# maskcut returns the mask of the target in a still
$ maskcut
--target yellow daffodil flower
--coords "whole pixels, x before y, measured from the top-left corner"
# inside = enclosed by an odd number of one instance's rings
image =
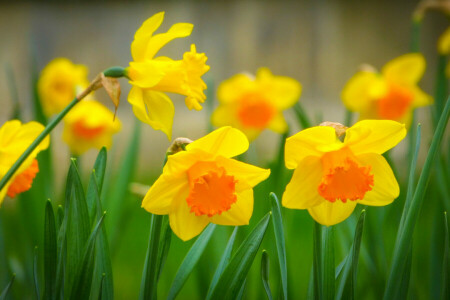
[[[116,118],[114,119],[113,113],[100,103],[94,100],[83,100],[76,105],[68,114],[64,119],[63,139],[68,145],[72,154],[79,155],[93,148],[99,149],[104,146],[110,149],[112,142],[112,135],[121,130],[121,122]]]
[[[0,179],[4,176],[20,156],[45,128],[39,123],[33,121],[23,125],[19,120],[13,120],[5,123],[0,129]],[[49,137],[46,137],[28,157],[0,192],[0,206],[6,195],[12,198],[18,194],[26,191],[30,189],[34,178],[39,171],[38,164],[36,157],[39,152],[48,148],[49,144]]]
[[[450,52],[450,27],[448,27],[444,33],[440,36],[438,43],[438,53],[442,55],[448,55]]]
[[[399,57],[387,63],[382,69],[381,74],[371,71],[361,71],[354,75],[347,83],[342,93],[342,100],[347,109],[360,114],[360,119],[384,119],[397,121],[406,124],[409,128],[413,109],[432,104],[433,100],[432,97],[422,91],[417,85],[425,70],[425,59],[421,54],[415,53],[411,53]]]
[[[170,99],[164,92],[176,93],[186,96],[185,100],[186,106],[190,109],[202,110],[201,104],[205,101],[206,97],[203,92],[207,86],[200,77],[210,69],[205,63],[207,59],[204,53],[197,53],[195,45],[191,46],[190,52],[184,53],[182,60],[173,60],[167,57],[155,57],[158,51],[165,45],[174,39],[190,36],[193,27],[191,23],[176,23],[165,33],[152,35],[160,26],[164,18],[164,12],[159,12],[145,21],[135,34],[131,47],[133,60],[127,70],[127,74],[133,86],[128,96],[128,101],[133,107],[133,112],[139,120],[150,125],[156,130],[162,130],[170,140],[174,113],[174,106]]]
[[[247,136],[251,140],[255,139],[264,129],[268,128],[276,132],[281,133],[286,132],[288,126],[283,116],[282,111],[291,107],[298,101],[301,93],[301,86],[299,82],[291,78],[283,76],[275,76],[266,68],[260,68],[257,73],[255,78],[247,74],[238,74],[223,82],[219,85],[217,95],[220,105],[214,112],[212,116],[212,123],[216,126],[230,125],[243,131]]]
[[[345,131],[345,138],[342,143],[337,134],[343,133],[342,126],[318,126],[306,129],[287,139],[285,151],[285,161],[287,169],[295,169],[293,176],[283,195],[282,202],[283,206],[294,209],[307,209],[314,220],[321,224],[329,226],[342,222],[350,216],[357,204],[376,206],[382,206],[390,204],[399,194],[399,186],[389,165],[381,154],[392,148],[402,140],[406,134],[405,125],[391,120],[362,120]]]
[[[87,78],[88,68],[83,65],[76,65],[66,58],[56,58],[49,63],[41,72],[38,82],[38,91],[41,103],[45,114],[48,116],[58,113],[66,107],[76,96],[80,92],[89,85]]]
[[[249,223],[253,209],[253,187],[269,176],[270,170],[262,169],[230,158],[243,153],[248,149],[249,143],[245,135],[237,129],[229,127],[222,127],[203,137],[185,146],[186,151],[181,151],[169,156],[162,175],[157,179],[144,198],[141,206],[153,214],[163,215],[168,214],[172,230],[180,238],[185,241],[195,237],[210,223],[222,225],[245,225]]]

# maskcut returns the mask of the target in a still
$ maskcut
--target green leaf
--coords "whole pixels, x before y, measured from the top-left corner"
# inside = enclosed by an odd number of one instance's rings
[[[52,205],[49,199],[46,204],[45,211],[44,236],[44,288],[43,299],[53,299],[53,295],[55,294],[56,277],[57,263],[57,239],[55,219]]]
[[[159,247],[161,231],[163,216],[159,215],[152,215],[151,220],[151,225],[149,239],[145,263],[142,276],[139,299],[144,300],[157,298],[157,293],[158,261]]]
[[[245,279],[242,285],[236,298],[236,300],[241,300],[243,297],[245,290],[247,279]]]
[[[450,249],[449,242],[450,237],[449,234],[449,227],[447,215],[447,212],[444,213],[445,231],[444,229],[445,234],[444,241],[444,254],[442,266],[442,272],[441,295],[441,300],[448,299],[450,298],[450,287],[449,289],[450,283],[450,266],[449,251],[450,253],[449,247]]]
[[[75,271],[83,258],[90,232],[90,220],[84,191],[74,159],[72,159],[69,171],[68,182],[66,189],[66,202],[67,218],[65,218],[67,253],[66,272],[65,291],[73,290],[71,287],[74,281]]]
[[[169,252],[171,241],[172,235],[172,231],[170,227],[170,224],[168,215],[164,215],[163,218],[162,228],[161,230],[162,234],[159,245],[157,273],[158,274],[157,281],[159,280]]]
[[[261,276],[264,288],[264,289],[269,300],[273,299],[270,287],[269,280],[269,276],[270,272],[269,267],[269,258],[267,253],[264,249],[262,252],[261,261]]]
[[[281,275],[281,280],[284,299],[288,299],[287,272],[286,254],[285,243],[284,231],[283,227],[282,218],[279,202],[276,195],[274,193],[270,193],[271,202],[272,206],[273,224],[274,230],[277,249],[279,266]]]
[[[336,295],[336,299],[348,299],[350,300],[355,299],[356,283],[358,262],[359,260],[360,249],[365,219],[366,210],[362,210],[357,223],[354,236],[354,240],[351,248],[349,253],[344,261],[338,267],[336,273],[336,279],[339,275],[339,277]]]
[[[323,274],[323,299],[330,300],[334,299],[335,293],[335,269],[334,246],[334,226],[326,226],[322,229],[323,231],[322,244]]]
[[[100,196],[102,191],[103,182],[106,168],[107,156],[107,152],[104,146],[99,152],[93,167],[93,171],[91,175],[86,194],[86,199],[90,218],[92,224],[95,219],[96,213],[97,200]]]
[[[313,299],[322,299],[323,288],[322,277],[322,255],[321,251],[322,247],[322,225],[314,221],[313,238],[313,295]]]
[[[13,273],[11,280],[8,284],[4,289],[0,295],[0,300],[5,300],[8,298],[6,298],[11,288],[14,281],[16,275],[14,274]]]
[[[412,247],[411,247],[408,252],[406,261],[403,274],[399,281],[398,288],[396,296],[396,299],[407,299],[407,297],[409,289],[410,276],[411,272],[412,256]]]
[[[443,137],[450,114],[450,97],[449,97],[443,111],[434,135],[431,144],[423,169],[420,175],[414,195],[411,202],[410,208],[405,219],[404,225],[398,233],[394,249],[394,253],[387,283],[384,295],[384,300],[395,299],[398,284],[398,280],[403,272],[411,245],[415,225],[419,215],[432,168],[434,160],[439,150],[441,141]]]
[[[310,120],[300,102],[297,102],[293,107],[297,118],[300,125],[302,129],[305,129],[311,127],[312,122]]]
[[[235,299],[239,294],[245,279],[255,258],[268,226],[271,214],[266,214],[242,243],[223,272],[213,291],[208,299],[220,300],[221,299]]]
[[[40,290],[38,278],[38,248],[36,245],[34,249],[33,269],[33,277],[36,299],[40,300]]]
[[[167,299],[169,300],[175,299],[175,298],[185,283],[195,266],[198,262],[206,247],[215,229],[216,225],[211,223],[207,227],[197,239],[188,252],[185,257],[176,274],[168,295]]]
[[[211,281],[206,298],[210,298],[211,294],[215,287],[227,264],[229,263],[231,256],[234,244],[238,229],[238,226],[236,226],[233,231],[232,234],[229,239],[226,247],[221,257],[221,259]]]
[[[96,239],[98,232],[102,225],[104,219],[105,213],[102,217],[101,217],[96,226],[90,235],[85,247],[82,258],[78,265],[76,267],[76,272],[74,278],[70,299],[76,300],[81,299],[89,299],[91,288],[93,274],[95,262],[95,255],[94,255]]]

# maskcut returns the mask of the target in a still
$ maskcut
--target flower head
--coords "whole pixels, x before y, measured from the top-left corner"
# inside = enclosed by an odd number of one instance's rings
[[[238,74],[221,83],[218,89],[218,99],[220,104],[213,114],[212,119],[212,123],[216,126],[230,125],[243,131],[247,136],[251,140],[255,139],[264,129],[268,128],[279,133],[284,133],[287,129],[287,124],[283,116],[282,111],[294,105],[300,96],[301,92],[301,84],[292,78],[281,76],[275,76],[266,68],[260,68],[255,78],[247,74]]]
[[[128,96],[128,100],[133,107],[133,111],[139,120],[150,125],[157,130],[162,130],[170,140],[174,113],[174,106],[170,99],[164,92],[176,93],[186,96],[185,100],[186,106],[190,109],[201,110],[206,97],[203,92],[207,86],[200,77],[210,69],[206,64],[207,58],[204,53],[197,53],[195,45],[191,45],[191,51],[184,53],[182,60],[173,60],[167,57],[155,57],[158,51],[165,45],[174,39],[189,36],[194,26],[190,23],[175,23],[168,32],[152,35],[162,23],[164,16],[164,12],[160,12],[146,20],[137,31],[131,46],[131,51],[133,59],[128,69],[128,76],[133,86]]]
[[[5,123],[0,129],[0,179],[4,176],[20,156],[45,128],[40,123],[34,122],[23,124],[18,120],[13,120]],[[0,204],[2,203],[5,196],[15,197],[15,195],[21,193],[30,189],[34,178],[39,170],[36,157],[39,152],[48,148],[49,144],[49,137],[46,137],[36,148],[15,173],[0,192]]]
[[[285,151],[285,160],[287,168],[295,170],[292,178],[283,195],[282,202],[284,207],[296,209],[307,209],[312,217],[319,223],[329,226],[343,221],[351,214],[357,204],[377,206],[383,206],[391,203],[399,194],[399,186],[389,165],[381,154],[397,145],[406,135],[405,125],[391,120],[363,120],[346,130],[344,142],[337,137],[335,126],[318,126],[306,129],[287,139]]]
[[[142,205],[149,212],[160,215],[168,214],[173,232],[183,240],[188,240],[196,236],[210,223],[225,225],[248,225],[253,209],[253,187],[269,176],[270,170],[262,169],[230,158],[245,152],[250,144],[244,134],[238,130],[230,127],[223,127],[187,145],[185,150],[169,156],[163,172],[150,189],[143,200]]]
[[[113,113],[100,103],[94,100],[85,100],[79,102],[67,115],[64,119],[63,139],[68,145],[72,154],[79,155],[93,148],[99,149],[104,146],[108,148],[111,147],[113,134],[117,133],[121,128],[121,122],[116,118],[114,119]]]
[[[425,68],[425,59],[421,54],[415,53],[411,53],[399,57],[387,63],[383,68],[380,74],[370,71],[361,71],[354,75],[347,83],[342,92],[342,99],[348,110],[360,113],[360,119],[385,119],[397,121],[406,124],[409,128],[413,109],[423,106],[430,105],[433,101],[432,97],[423,92],[417,85],[423,75]]]
[[[87,87],[89,83],[87,77],[88,70],[86,66],[82,65],[76,65],[66,58],[56,58],[49,63],[42,71],[38,83],[38,91],[41,103],[45,113],[48,116],[58,113],[70,103],[83,88]]]

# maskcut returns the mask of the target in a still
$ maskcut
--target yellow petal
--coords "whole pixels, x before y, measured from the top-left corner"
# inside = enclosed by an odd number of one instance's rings
[[[295,170],[293,175],[283,194],[282,201],[282,206],[292,209],[306,209],[318,205],[324,201],[325,201],[318,193],[318,187],[321,181],[323,174],[321,159],[317,157],[308,157],[303,159]]]
[[[355,74],[346,84],[341,94],[342,101],[348,110],[355,112],[360,112],[368,110],[373,100],[374,99],[386,92],[386,88],[378,74],[371,72],[362,71]]]
[[[159,83],[164,77],[166,73],[170,67],[172,63],[171,62],[154,60],[150,60],[142,62],[130,62],[130,67],[128,70],[128,76],[132,79],[128,82],[132,85],[142,88],[149,88],[153,87]]]
[[[192,149],[197,149],[202,150],[206,152],[211,153],[217,156],[232,157],[241,154],[247,150],[249,146],[249,143],[247,138],[240,130],[227,126],[220,128],[197,140],[193,142],[186,147],[188,151]]]
[[[173,155],[169,155],[165,166],[164,167],[163,172],[168,175],[176,177],[182,177],[186,176],[185,172],[193,165],[198,161],[201,160],[205,161],[214,159],[213,155],[204,151],[195,149],[190,151],[180,151]]]
[[[193,29],[193,25],[188,23],[177,23],[172,25],[168,32],[159,34],[152,36],[148,42],[147,48],[145,54],[145,59],[152,59],[161,48],[168,43],[174,39],[179,38],[186,37],[190,35]]]
[[[171,136],[172,126],[174,114],[174,106],[168,96],[161,92],[146,90],[133,86],[128,96],[128,102],[132,105],[134,113],[139,120],[150,125],[156,130],[160,130],[164,132],[170,140]]]
[[[403,55],[392,60],[385,65],[382,70],[384,77],[391,81],[408,85],[415,85],[422,77],[424,73],[426,65],[425,59],[422,54],[416,53],[412,53]]]
[[[211,117],[211,121],[213,125],[219,127],[226,126],[230,126],[238,128],[239,124],[240,125],[239,121],[236,117],[236,113],[234,108],[233,105],[228,105],[220,104],[214,111]]]
[[[238,182],[236,186],[237,192],[247,189],[252,188],[269,177],[270,173],[270,170],[261,168],[242,162],[232,159],[226,158],[222,156],[217,156],[216,161],[220,166],[225,168],[227,175],[233,176]]]
[[[358,160],[362,165],[367,165],[371,166],[371,172],[374,176],[374,185],[372,190],[366,193],[363,200],[359,200],[358,203],[366,205],[377,206],[382,206],[390,204],[395,199],[399,196],[399,186],[391,168],[382,155],[372,153],[368,153],[357,156]]]
[[[288,125],[282,113],[281,112],[277,114],[276,114],[270,122],[268,126],[269,128],[270,129],[276,132],[281,134],[285,133],[288,129]]]
[[[169,214],[172,202],[176,197],[182,190],[189,191],[189,187],[187,177],[183,178],[174,178],[163,174],[156,180],[147,193],[144,198],[142,202],[142,207],[151,213],[160,215]]]
[[[337,139],[335,131],[333,128],[325,126],[318,126],[306,129],[305,129],[290,137],[286,140],[285,155],[285,161],[287,169],[294,169],[306,156],[321,156],[325,147],[332,145],[338,145],[342,143]]]
[[[448,27],[445,31],[440,37],[438,43],[438,50],[439,54],[444,55],[448,55],[450,52],[450,27]]]
[[[256,79],[260,88],[262,92],[270,101],[275,107],[280,110],[284,110],[291,107],[299,100],[301,93],[302,87],[300,83],[296,80],[292,78],[285,76],[274,76],[268,68],[260,68],[257,72]]]
[[[253,189],[248,189],[237,194],[237,201],[233,204],[229,210],[219,215],[214,215],[213,217],[209,218],[211,222],[220,225],[231,225],[235,226],[244,225],[248,225],[253,211],[253,204],[254,200],[253,195]]]
[[[206,216],[197,216],[193,213],[191,213],[186,201],[187,195],[188,197],[189,190],[185,191],[182,188],[181,192],[173,199],[170,215],[169,213],[169,220],[172,231],[181,239],[185,241],[189,240],[201,233],[202,230],[207,226],[209,222],[209,218]]]
[[[344,142],[344,144],[349,146],[352,151],[355,155],[366,153],[376,153],[381,154],[397,145],[406,135],[405,125],[391,120],[364,120],[358,122],[353,126],[347,130]]]
[[[315,221],[323,225],[330,226],[337,224],[343,221],[349,217],[352,213],[357,204],[356,201],[347,201],[345,204],[338,200],[333,203],[329,201],[325,200],[321,204],[308,209],[309,213]]]
[[[412,87],[412,89],[414,96],[414,98],[412,103],[412,107],[420,107],[427,106],[433,104],[434,100],[433,97],[427,94],[418,87],[416,86]]]
[[[248,92],[255,89],[256,85],[255,81],[247,74],[237,74],[226,80],[221,83],[218,88],[217,93],[217,98],[220,103],[225,104],[234,102],[244,95]]]
[[[132,56],[134,61],[140,61],[144,60],[145,53],[147,46],[148,41],[154,32],[159,28],[163,21],[164,17],[164,12],[159,12],[146,20],[136,32],[134,38],[134,40],[131,45],[131,50]]]

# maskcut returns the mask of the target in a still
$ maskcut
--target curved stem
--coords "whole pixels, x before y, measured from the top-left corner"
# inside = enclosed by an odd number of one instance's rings
[[[86,89],[69,103],[46,127],[17,160],[8,171],[5,175],[0,181],[0,191],[5,187],[7,182],[12,178],[13,174],[17,171],[20,166],[28,157],[33,151],[44,139],[61,121],[74,106],[92,91],[100,87],[99,85],[101,80],[101,74],[96,77]],[[108,77],[122,77],[126,76],[126,70],[121,67],[113,67],[105,70],[103,74]]]

